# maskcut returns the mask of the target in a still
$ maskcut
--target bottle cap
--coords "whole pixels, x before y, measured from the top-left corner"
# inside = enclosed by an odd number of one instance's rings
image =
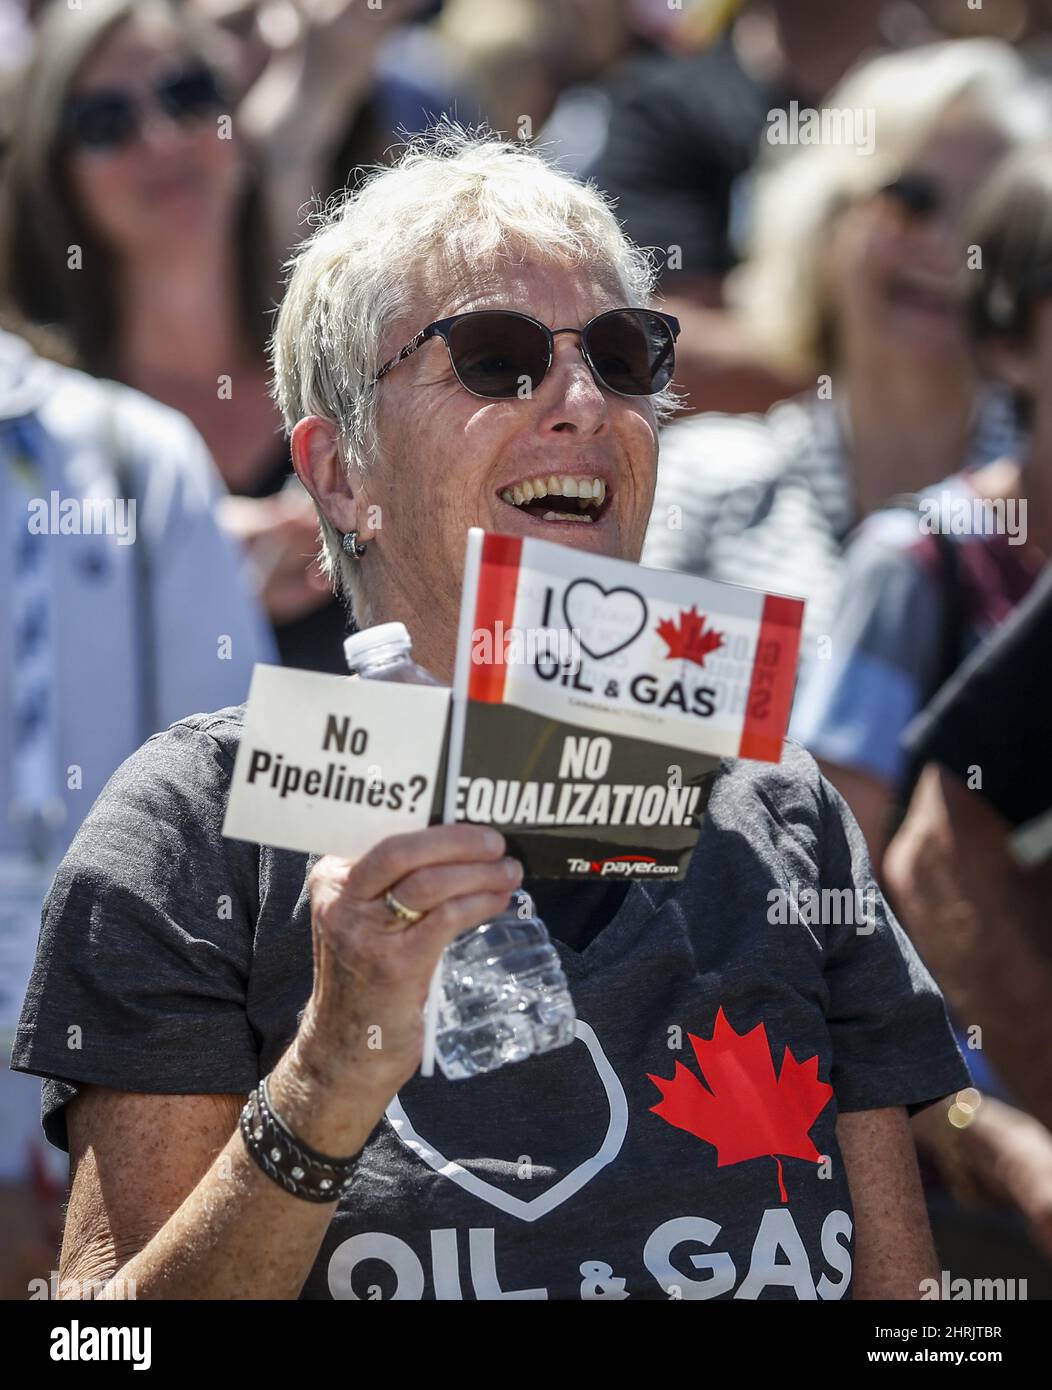
[[[372,626],[348,637],[344,642],[344,652],[348,667],[353,671],[360,665],[364,657],[376,649],[394,644],[404,646],[407,650],[411,649],[411,639],[407,628],[403,622],[390,622]]]

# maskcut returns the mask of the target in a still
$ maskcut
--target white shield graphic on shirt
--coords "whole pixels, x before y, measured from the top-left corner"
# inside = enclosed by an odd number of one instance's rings
[[[592,1028],[578,1018],[575,1024],[575,1038],[585,1044],[606,1093],[610,1114],[606,1135],[599,1149],[544,1192],[528,1200],[511,1195],[446,1158],[416,1132],[396,1095],[387,1108],[386,1117],[400,1140],[438,1173],[454,1182],[466,1191],[510,1215],[527,1222],[535,1221],[580,1191],[597,1173],[617,1156],[623,1144],[628,1124],[628,1102],[620,1081],[602,1049]]]

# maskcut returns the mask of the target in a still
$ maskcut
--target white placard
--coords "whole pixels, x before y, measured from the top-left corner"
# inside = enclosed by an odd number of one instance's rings
[[[223,830],[224,835],[276,847],[357,859],[385,837],[425,827],[431,816],[450,698],[449,689],[364,680],[264,665],[255,666]]]

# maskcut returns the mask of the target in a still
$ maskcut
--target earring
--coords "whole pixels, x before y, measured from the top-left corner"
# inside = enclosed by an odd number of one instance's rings
[[[360,542],[358,538],[359,533],[355,530],[343,535],[342,540],[342,545],[343,549],[348,556],[352,558],[359,559],[364,555],[367,543]]]

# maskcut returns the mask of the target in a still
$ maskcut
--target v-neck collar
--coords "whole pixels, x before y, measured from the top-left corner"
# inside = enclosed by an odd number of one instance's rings
[[[647,916],[655,912],[670,891],[676,887],[676,883],[648,884],[640,879],[633,879],[618,909],[608,923],[579,951],[553,935],[553,939],[569,979],[583,974],[613,955],[631,927],[639,923],[641,916]],[[539,904],[537,910],[544,912]]]

